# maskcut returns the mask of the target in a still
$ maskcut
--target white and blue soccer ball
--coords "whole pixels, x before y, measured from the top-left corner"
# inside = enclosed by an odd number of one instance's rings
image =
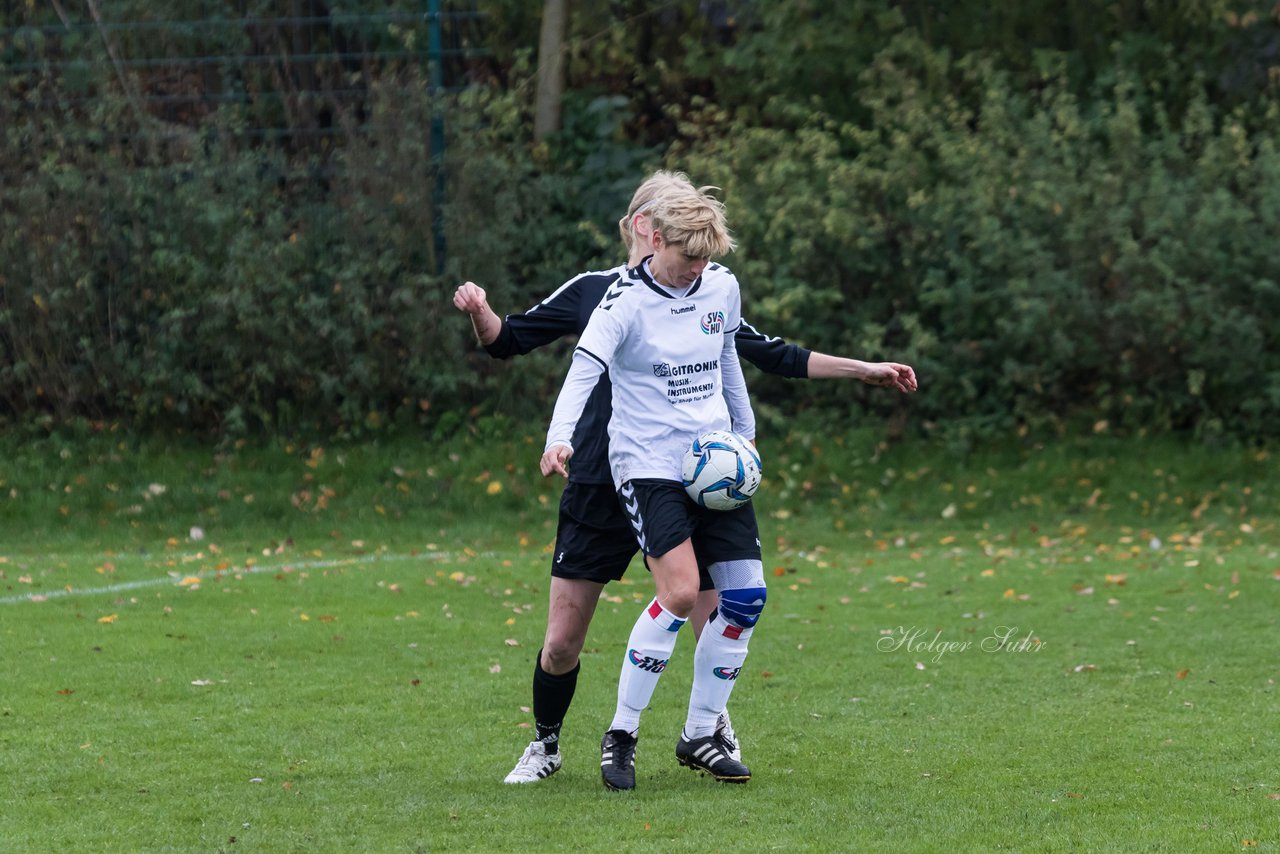
[[[714,510],[732,510],[748,502],[759,487],[762,477],[761,459],[748,440],[733,432],[718,430],[706,433],[694,440],[684,456],[682,464],[682,484],[692,500],[699,505]]]

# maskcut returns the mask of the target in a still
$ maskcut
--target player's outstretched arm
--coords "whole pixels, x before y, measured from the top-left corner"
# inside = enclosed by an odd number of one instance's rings
[[[808,364],[808,378],[813,379],[857,379],[869,385],[889,387],[893,387],[904,393],[911,393],[917,390],[918,384],[915,372],[910,366],[893,362],[867,362],[855,359],[833,356],[815,351],[810,353]]]
[[[456,290],[453,299],[454,307],[470,315],[476,337],[481,345],[488,346],[497,339],[502,328],[502,319],[489,307],[485,290],[472,282],[466,282]]]

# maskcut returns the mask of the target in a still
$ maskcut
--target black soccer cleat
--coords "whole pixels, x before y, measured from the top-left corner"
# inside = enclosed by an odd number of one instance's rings
[[[729,756],[725,749],[723,741],[714,734],[709,736],[690,740],[682,733],[676,747],[676,756],[680,764],[709,774],[720,782],[744,783],[751,779],[751,773],[748,767]]]
[[[604,734],[601,746],[601,768],[602,780],[606,788],[615,791],[631,790],[635,788],[635,755],[637,739],[628,732],[621,730],[610,730]]]

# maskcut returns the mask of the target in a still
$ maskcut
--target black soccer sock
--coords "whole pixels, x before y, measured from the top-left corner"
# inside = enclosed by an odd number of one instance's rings
[[[580,662],[570,671],[561,675],[549,674],[541,668],[541,649],[536,657],[533,684],[533,709],[535,720],[536,738],[544,743],[547,753],[557,753],[559,733],[576,688],[577,678],[581,668]]]

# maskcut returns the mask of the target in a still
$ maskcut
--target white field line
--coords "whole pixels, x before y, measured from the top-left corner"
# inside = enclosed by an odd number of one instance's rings
[[[0,598],[0,606],[28,602],[40,602],[60,598],[111,594],[134,590],[167,585],[179,586],[183,579],[194,577],[201,579],[232,575],[248,575],[272,572],[290,572],[367,564],[420,561],[429,562],[456,557],[452,552],[428,552],[417,555],[399,554],[370,555],[350,558],[252,565],[218,570],[207,570],[191,573],[179,573],[119,583],[102,587],[77,589],[60,588],[44,592],[40,591]]]

